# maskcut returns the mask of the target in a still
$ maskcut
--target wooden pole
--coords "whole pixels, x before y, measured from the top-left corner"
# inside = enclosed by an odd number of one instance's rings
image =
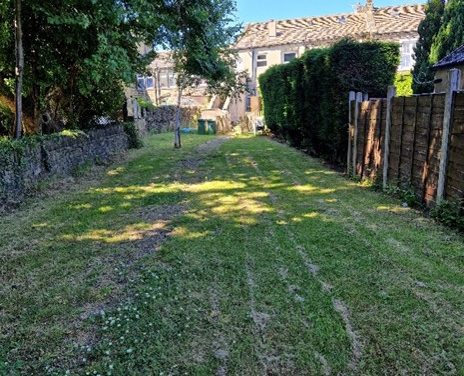
[[[442,142],[440,154],[440,163],[438,184],[437,191],[437,198],[436,200],[438,204],[443,201],[445,192],[446,176],[448,164],[450,137],[453,119],[453,112],[455,93],[459,89],[459,85],[461,76],[461,71],[458,69],[451,69],[449,72],[449,85],[446,93],[444,114],[442,138]]]
[[[15,138],[17,139],[21,137],[22,133],[22,90],[23,80],[24,60],[24,56],[22,40],[22,32],[21,9],[21,0],[15,0],[15,46],[16,58],[15,81]]]
[[[352,139],[353,135],[352,124],[353,124],[352,119],[352,102],[355,101],[356,97],[356,93],[354,91],[350,91],[349,94],[349,102],[348,100],[349,107],[349,111],[348,132],[348,142],[347,163],[347,173],[349,177],[351,174],[351,167],[350,169],[351,163],[349,162],[353,159],[351,157],[352,149]]]
[[[179,83],[182,81],[178,80],[178,88],[177,106],[176,110],[175,127],[175,134],[174,147],[177,148],[181,148],[181,129],[180,131],[181,123],[181,110],[182,90],[183,86]]]
[[[354,128],[353,145],[352,152],[353,150],[352,161],[353,165],[352,168],[353,172],[353,176],[356,176],[357,172],[357,152],[358,130],[359,120],[360,104],[362,103],[363,95],[360,91],[356,95],[355,109]]]
[[[383,173],[383,188],[386,189],[388,185],[388,172],[389,166],[390,144],[391,133],[392,119],[392,109],[393,99],[396,95],[396,86],[389,86],[387,94],[387,102],[386,125],[385,131],[384,150]]]

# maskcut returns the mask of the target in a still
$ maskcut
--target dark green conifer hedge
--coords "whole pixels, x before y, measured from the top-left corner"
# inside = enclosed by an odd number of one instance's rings
[[[388,86],[394,83],[399,60],[399,47],[397,43],[374,42],[359,42],[345,38],[330,48],[309,50],[301,57],[289,63],[272,67],[259,78],[263,100],[266,123],[275,134],[284,138],[293,146],[305,148],[314,154],[339,163],[345,163],[347,142],[348,94],[350,90],[367,93],[372,97],[385,97]]]

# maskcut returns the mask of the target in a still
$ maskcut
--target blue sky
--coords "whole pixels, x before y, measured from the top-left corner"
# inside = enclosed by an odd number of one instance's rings
[[[257,21],[263,21],[271,19],[282,19],[306,17],[324,15],[352,12],[354,5],[359,1],[353,0],[323,0],[325,1],[315,0],[237,0],[238,14],[238,20],[243,23],[247,23]],[[374,0],[375,6],[385,6],[420,3],[423,1],[417,0]],[[366,0],[360,0],[364,5]]]

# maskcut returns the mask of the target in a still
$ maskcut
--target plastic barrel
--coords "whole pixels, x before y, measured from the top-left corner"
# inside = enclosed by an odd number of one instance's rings
[[[208,120],[208,133],[210,134],[214,134],[214,136],[217,132],[217,130],[216,121],[212,120]]]
[[[199,119],[198,122],[198,134],[203,135],[207,134],[206,124],[206,120],[202,119]]]

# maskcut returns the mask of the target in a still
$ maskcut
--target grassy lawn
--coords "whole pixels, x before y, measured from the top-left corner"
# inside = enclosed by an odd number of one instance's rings
[[[109,168],[103,176],[83,181],[72,192],[64,192],[0,219],[0,374],[78,374],[147,375],[237,375],[285,374],[292,375],[464,374],[464,238],[441,227],[393,199],[364,189],[297,151],[263,138],[233,138],[213,149],[197,149],[210,137],[189,135],[181,152],[171,149],[171,135],[150,137],[147,147],[132,153],[126,163]]]

